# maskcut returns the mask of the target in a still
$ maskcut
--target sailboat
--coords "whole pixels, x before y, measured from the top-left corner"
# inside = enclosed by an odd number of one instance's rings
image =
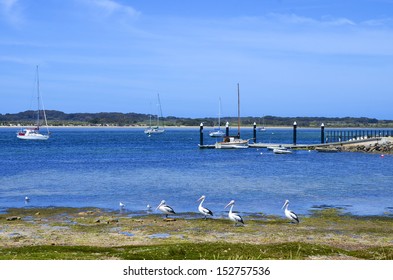
[[[221,124],[220,118],[221,112],[221,98],[219,98],[219,107],[218,124],[218,128],[217,128],[209,133],[209,136],[214,137],[223,137],[225,134],[225,132],[221,130],[220,124]]]
[[[248,148],[249,146],[249,140],[245,140],[240,138],[240,93],[239,84],[237,84],[238,92],[238,132],[237,136],[230,136],[224,137],[223,141],[215,143],[215,148],[218,149],[235,149]]]
[[[266,130],[265,123],[265,121],[264,117],[262,117],[263,123],[261,124],[263,125],[258,127],[258,131],[263,132],[267,131]]]
[[[159,119],[161,114],[161,118],[162,116],[162,111],[160,99],[159,94],[157,94],[158,98],[158,102],[160,116],[159,114],[157,114],[156,126],[152,126],[152,115],[150,115],[149,126],[148,128],[144,130],[144,133],[149,135],[150,136],[152,134],[160,134],[165,132],[165,130],[164,128],[160,128],[159,123]]]
[[[36,75],[37,97],[37,103],[38,107],[36,112],[37,116],[35,127],[31,128],[24,128],[17,132],[17,138],[24,140],[45,140],[49,139],[50,132],[49,132],[46,115],[41,98],[40,93],[39,82],[39,78],[38,65],[36,68]],[[40,118],[41,112],[43,117],[47,132],[47,134],[41,134],[39,130],[40,130],[41,122]]]

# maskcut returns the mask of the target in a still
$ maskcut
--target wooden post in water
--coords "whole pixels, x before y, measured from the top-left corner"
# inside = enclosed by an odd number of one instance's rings
[[[293,145],[297,146],[296,145],[297,136],[296,132],[297,126],[296,120],[293,124]]]
[[[200,146],[203,146],[203,123],[201,123],[200,126]]]
[[[324,123],[322,123],[321,126],[321,144],[324,144],[325,143],[324,128]]]
[[[226,122],[226,137],[229,137],[229,122]]]
[[[255,144],[256,142],[256,122],[254,122],[253,127],[253,140]]]

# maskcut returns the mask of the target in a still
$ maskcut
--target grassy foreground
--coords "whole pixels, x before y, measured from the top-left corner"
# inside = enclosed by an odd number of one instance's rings
[[[242,227],[236,227],[225,217],[204,220],[198,215],[188,213],[176,216],[176,220],[165,220],[159,215],[142,213],[138,215],[129,213],[109,212],[101,209],[51,208],[20,208],[8,209],[7,213],[0,214],[0,259],[6,260],[19,259],[47,260],[52,259],[103,259],[107,260],[116,259],[210,259],[252,260],[263,259],[341,259],[393,260],[393,217],[360,217],[342,214],[336,209],[321,210],[308,217],[302,217],[299,225],[291,224],[281,217],[267,216],[261,214],[244,217],[246,225]]]

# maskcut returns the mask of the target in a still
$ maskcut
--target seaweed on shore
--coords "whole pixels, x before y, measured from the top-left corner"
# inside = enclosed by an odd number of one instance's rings
[[[0,215],[0,259],[210,259],[374,259],[393,259],[393,218],[389,216],[354,216],[337,209],[328,208],[315,211],[309,216],[301,217],[301,224],[292,224],[283,217],[267,216],[258,214],[246,217],[244,227],[236,227],[225,217],[206,220],[189,213],[185,215],[178,214],[175,219],[167,220],[156,214],[142,214],[123,213],[94,208],[13,208]],[[6,219],[9,217],[19,217],[19,219]]]

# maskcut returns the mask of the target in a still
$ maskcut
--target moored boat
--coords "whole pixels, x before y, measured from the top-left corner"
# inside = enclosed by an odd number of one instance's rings
[[[17,138],[23,140],[45,140],[49,139],[50,132],[49,132],[46,115],[41,99],[39,84],[39,80],[38,67],[37,65],[36,72],[37,94],[38,105],[36,113],[36,123],[34,127],[30,128],[23,128],[18,132],[17,133]],[[41,124],[41,122],[40,118],[41,113],[44,120],[47,131],[47,134],[43,134],[39,132]]]
[[[273,148],[273,153],[278,154],[290,154],[293,152],[289,149],[285,148],[275,148],[274,150]]]
[[[221,130],[221,112],[221,98],[219,98],[219,106],[218,123],[218,128],[215,129],[209,133],[209,136],[212,137],[223,137],[225,136],[225,132]]]
[[[223,137],[225,136],[225,132],[224,132],[219,128],[215,130],[210,132],[209,135],[211,137]]]
[[[224,141],[215,143],[215,148],[218,149],[235,149],[248,148],[249,146],[249,142],[248,140],[238,139],[235,137],[226,137],[225,136]]]
[[[160,122],[160,116],[161,115],[162,118],[162,111],[159,94],[157,94],[158,102],[158,108],[159,110],[160,115],[159,114],[157,114],[156,118],[157,123],[156,126],[152,126],[152,115],[150,115],[149,126],[149,127],[144,130],[144,133],[148,135],[149,136],[152,134],[161,134],[165,132],[165,130],[164,128],[159,126]]]
[[[215,147],[217,149],[237,149],[248,148],[249,146],[249,140],[245,140],[240,138],[240,93],[239,84],[237,84],[238,92],[238,131],[237,136],[230,136],[224,137],[223,141],[215,143]]]

